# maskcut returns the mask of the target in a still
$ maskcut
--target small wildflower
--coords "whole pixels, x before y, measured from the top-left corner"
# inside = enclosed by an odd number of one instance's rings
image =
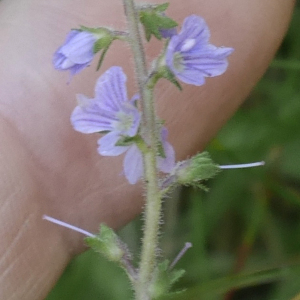
[[[75,130],[83,133],[110,132],[110,135],[116,136],[114,135],[121,136],[120,135],[132,137],[136,135],[140,124],[140,113],[133,103],[137,100],[137,95],[128,101],[126,85],[126,76],[120,67],[111,67],[97,81],[95,89],[95,98],[90,99],[83,95],[79,95],[77,96],[79,104],[74,110],[71,117],[71,122]]]
[[[112,67],[99,78],[95,88],[95,98],[90,99],[83,95],[77,95],[79,104],[74,110],[71,116],[71,122],[75,130],[86,134],[99,132],[106,134],[98,140],[98,153],[103,156],[117,156],[126,152],[123,164],[125,176],[131,184],[135,184],[143,175],[143,162],[142,153],[137,144],[135,138],[138,133],[141,117],[140,113],[134,104],[138,97],[137,95],[128,101],[126,85],[126,76],[120,67]],[[160,142],[163,149],[163,157],[158,156],[157,161],[159,169],[163,172],[168,173],[172,170],[175,165],[175,153],[173,147],[167,141],[168,130],[163,127],[161,130]],[[124,142],[124,138],[127,139],[128,141]]]
[[[70,71],[71,76],[75,75],[86,67],[89,66],[94,56],[94,46],[98,38],[93,34],[86,31],[72,30],[68,35],[63,45],[54,53],[53,62],[55,69],[63,71],[66,70]]]
[[[210,33],[209,29],[205,21],[200,16],[192,15],[185,19],[180,33],[171,37],[171,38],[166,51],[166,63],[168,67],[174,74],[178,78],[185,83],[200,86],[205,83],[205,77],[213,77],[223,74],[226,70],[228,65],[227,58],[235,49],[224,47],[217,47],[209,43]]]

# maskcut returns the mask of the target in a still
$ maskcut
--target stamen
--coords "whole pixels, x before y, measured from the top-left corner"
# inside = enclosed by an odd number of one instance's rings
[[[186,253],[188,249],[192,247],[192,243],[188,242],[186,242],[184,247],[179,253],[171,264],[170,263],[169,270],[171,270],[173,268],[184,255]]]
[[[77,227],[64,222],[53,218],[49,216],[45,215],[43,215],[43,219],[51,222],[56,224],[70,229],[78,232],[90,237],[95,237],[95,235],[89,232]]]
[[[259,162],[257,162],[245,164],[226,165],[219,165],[219,168],[222,169],[232,169],[247,168],[256,167],[265,165],[265,162],[263,161]]]

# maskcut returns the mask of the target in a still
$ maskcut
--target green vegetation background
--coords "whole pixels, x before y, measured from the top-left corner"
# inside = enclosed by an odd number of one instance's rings
[[[165,204],[166,223],[163,225],[165,234],[162,239],[162,248],[165,255],[172,259],[187,240],[192,242],[194,246],[179,263],[177,267],[186,269],[187,273],[177,286],[178,289],[187,288],[186,292],[180,295],[176,299],[195,299],[213,300],[222,299],[293,300],[300,299],[300,4],[298,3],[289,31],[275,59],[266,74],[244,104],[207,148],[215,161],[221,164],[239,163],[266,160],[266,166],[254,169],[224,171],[209,183],[210,192],[206,193],[189,189],[183,189],[180,196],[175,196],[175,200],[168,200]],[[88,251],[74,260],[68,267],[57,285],[46,300],[123,300],[131,299],[131,293],[123,272],[97,255]],[[139,221],[135,221],[119,232],[130,246],[134,253],[138,252],[140,238]],[[235,288],[235,292],[227,292]]]

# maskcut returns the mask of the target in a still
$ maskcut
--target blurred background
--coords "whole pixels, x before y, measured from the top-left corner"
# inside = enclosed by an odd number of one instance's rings
[[[215,161],[220,164],[240,163],[265,160],[267,166],[252,169],[236,170],[225,170],[207,184],[211,190],[207,193],[202,191],[184,188],[175,194],[173,200],[167,200],[164,205],[166,220],[163,226],[162,248],[164,255],[172,260],[188,240],[193,246],[176,266],[187,270],[186,274],[177,285],[178,290],[187,289],[173,299],[203,300],[251,300],[300,300],[300,5],[299,0],[289,31],[277,55],[266,74],[239,110],[209,145],[208,150]],[[88,251],[71,262],[60,280],[46,300],[126,300],[133,298],[124,272],[98,255]],[[140,238],[140,221],[136,220],[120,231],[120,235],[129,245],[133,253],[138,253]]]

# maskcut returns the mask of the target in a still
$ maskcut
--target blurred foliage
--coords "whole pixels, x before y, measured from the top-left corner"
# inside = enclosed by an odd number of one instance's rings
[[[300,114],[300,5],[298,5],[288,33],[276,57],[266,74],[244,104],[207,148],[215,161],[221,164],[238,163],[265,160],[267,166],[253,169],[235,170],[225,170],[209,183],[210,192],[206,193],[190,189],[182,189],[180,197],[175,194],[175,200],[165,202],[165,214],[164,235],[162,239],[162,248],[165,255],[170,258],[174,257],[187,240],[194,245],[179,263],[178,267],[186,269],[187,273],[177,286],[178,290],[186,287],[187,291],[179,295],[176,299],[235,300],[241,299],[274,300],[300,300]],[[91,252],[87,252],[76,259],[69,265],[61,279],[46,300],[82,300],[88,299],[114,300],[131,299],[132,295],[122,270]],[[138,253],[140,237],[140,220],[130,224],[119,233],[127,241],[133,252]]]

